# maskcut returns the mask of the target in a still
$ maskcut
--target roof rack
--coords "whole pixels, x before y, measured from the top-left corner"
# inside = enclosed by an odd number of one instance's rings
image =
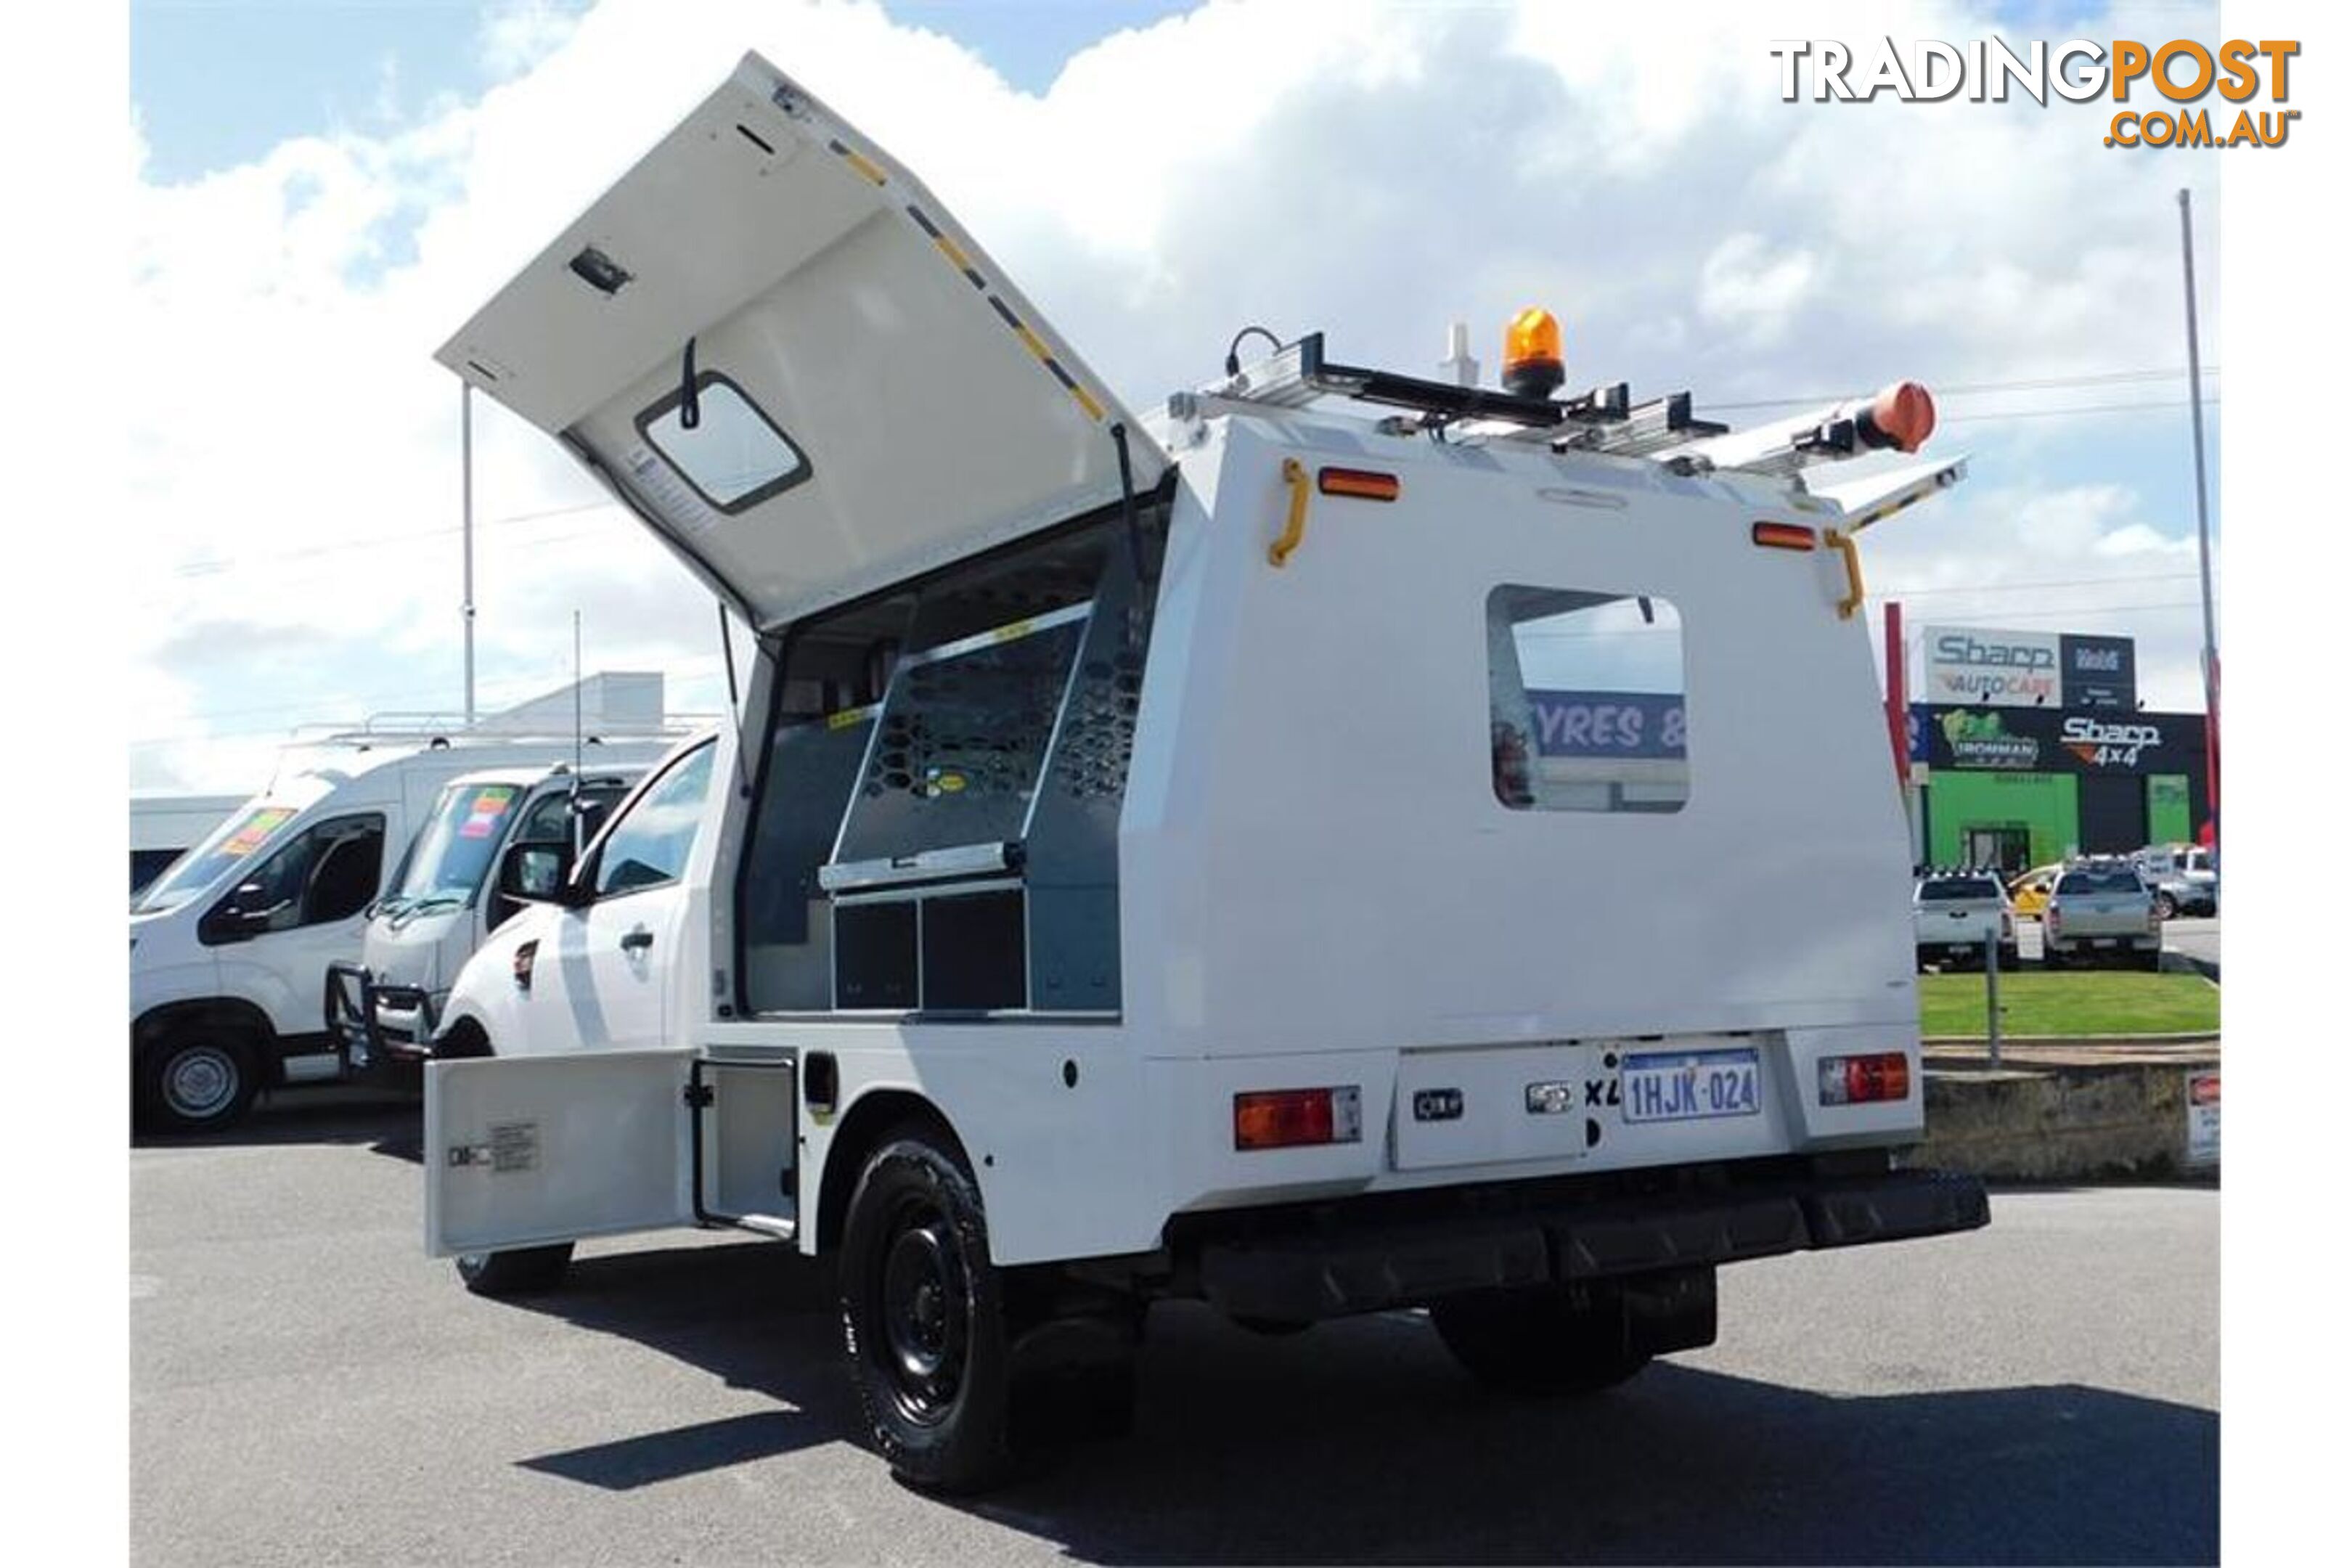
[[[1298,409],[1327,395],[1412,411],[1418,418],[1389,422],[1391,430],[1438,433],[1454,425],[1474,421],[1507,425],[1500,438],[1546,444],[1557,450],[1575,449],[1640,453],[1727,432],[1728,426],[1692,417],[1690,394],[1682,391],[1634,407],[1626,382],[1600,386],[1564,399],[1536,397],[1335,363],[1325,357],[1322,332],[1308,334],[1239,371],[1221,386],[1171,396],[1171,416],[1189,419],[1217,410],[1217,405]]]
[[[1391,416],[1380,427],[1390,433],[1442,433],[1453,426],[1477,423],[1482,437],[1572,450],[1654,457],[1680,475],[1727,470],[1770,478],[1789,478],[1817,463],[1838,461],[1885,449],[1916,450],[1920,431],[1906,426],[1923,409],[1932,426],[1932,408],[1924,392],[1909,384],[1742,431],[1693,416],[1691,394],[1678,391],[1634,406],[1623,381],[1560,399],[1531,396],[1335,363],[1325,358],[1322,332],[1312,332],[1238,371],[1218,385],[1170,397],[1169,416],[1188,422],[1218,412],[1304,407],[1326,395],[1409,410],[1417,417]]]

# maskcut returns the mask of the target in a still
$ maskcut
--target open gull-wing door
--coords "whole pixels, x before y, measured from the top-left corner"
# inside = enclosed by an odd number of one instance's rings
[[[1131,483],[1149,489],[1167,460],[946,209],[910,174],[757,55],[747,55],[731,77],[439,351],[438,361],[566,445],[715,589],[762,630],[1119,498],[1118,429],[1131,444]]]

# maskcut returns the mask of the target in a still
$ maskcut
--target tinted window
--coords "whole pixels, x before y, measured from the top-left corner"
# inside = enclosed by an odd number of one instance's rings
[[[599,852],[593,890],[600,897],[671,882],[682,875],[703,815],[715,747],[706,744],[663,774],[613,826]]]
[[[570,840],[574,801],[573,792],[567,788],[542,796],[530,805],[516,836],[518,841],[547,842]],[[581,819],[580,842],[583,844],[596,834],[614,805],[625,794],[627,786],[617,782],[598,780],[582,784],[577,793],[577,807]]]
[[[381,879],[384,823],[381,815],[364,814],[329,819],[301,832],[257,864],[215,908],[215,917],[232,917],[242,934],[256,935],[337,921],[355,916],[375,897]]]
[[[2000,897],[2001,889],[1993,879],[1978,878],[1937,878],[1920,883],[1916,896],[1922,902]]]
[[[1675,812],[1689,795],[1681,620],[1675,605],[1657,596],[1507,584],[1491,591],[1486,608],[1492,781],[1496,796],[1509,808],[1605,812]]]

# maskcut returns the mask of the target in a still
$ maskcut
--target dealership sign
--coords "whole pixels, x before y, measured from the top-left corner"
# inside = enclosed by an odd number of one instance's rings
[[[2057,708],[2061,702],[2061,639],[2057,635],[1931,626],[1924,631],[1925,662],[1924,700],[1937,704],[1987,704],[1995,706]]]
[[[2066,635],[2060,637],[2062,706],[2070,710],[2135,710],[2137,707],[2135,646],[2131,637]]]
[[[2154,724],[2144,722],[2114,722],[2085,715],[2070,715],[2063,721],[2060,742],[2087,766],[2096,768],[2137,769],[2143,749],[2160,746],[2163,742],[2162,733]]]

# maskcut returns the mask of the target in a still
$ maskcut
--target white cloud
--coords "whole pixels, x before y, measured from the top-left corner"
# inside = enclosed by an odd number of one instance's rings
[[[1540,300],[1567,319],[1571,378],[1633,381],[1637,396],[1688,385],[1706,404],[1869,386],[1900,374],[1996,382],[2167,363],[2178,338],[2137,347],[2179,309],[2169,186],[2186,179],[2210,202],[2210,164],[2099,149],[2099,108],[1780,104],[1764,40],[1780,35],[1970,37],[1992,29],[1974,8],[1946,5],[1730,7],[1661,43],[1654,15],[1538,4],[1457,6],[1217,3],[1106,40],[1073,58],[1043,98],[1016,91],[968,49],[863,5],[609,0],[587,11],[519,2],[486,17],[478,53],[497,84],[472,100],[438,102],[393,128],[289,140],[253,163],[179,185],[136,184],[127,337],[142,353],[119,391],[129,424],[130,489],[142,526],[133,734],[215,733],[206,768],[267,743],[252,732],[377,701],[454,705],[458,696],[457,386],[427,356],[498,286],[756,47],[920,174],[1130,404],[1211,377],[1236,326],[1327,331],[1342,358],[1426,371],[1450,319],[1476,321],[1481,358],[1511,310]],[[592,663],[667,663],[715,688],[709,600],[541,436],[477,401],[478,591],[483,688],[519,697],[569,670],[569,608],[586,605]],[[2081,463],[2084,439],[2053,448],[1979,426],[1980,497],[1946,507],[1983,525],[1974,536],[1906,514],[1872,551],[1939,583],[2034,582],[2179,562],[2170,514],[2120,489],[2060,501],[2045,463]],[[200,755],[175,740],[135,757],[193,775]],[[2180,628],[2165,620],[2142,667],[2161,668]],[[1948,414],[2016,403],[1948,401]]]

